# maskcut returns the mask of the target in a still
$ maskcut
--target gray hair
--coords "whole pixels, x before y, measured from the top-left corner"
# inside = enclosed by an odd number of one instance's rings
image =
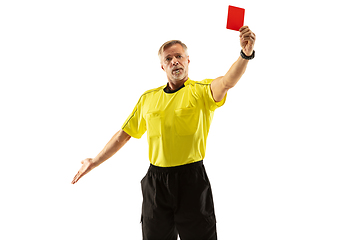
[[[176,44],[180,44],[185,52],[186,56],[188,56],[187,46],[182,42],[179,40],[171,40],[166,42],[160,47],[160,48],[158,52],[158,54],[159,58],[160,58],[163,52],[168,48]]]

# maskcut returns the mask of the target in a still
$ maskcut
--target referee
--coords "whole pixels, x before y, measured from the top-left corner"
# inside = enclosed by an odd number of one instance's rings
[[[190,62],[186,45],[178,40],[168,41],[161,46],[158,54],[160,59],[161,67],[166,73],[168,81],[166,85],[147,91],[141,95],[133,111],[125,121],[121,130],[117,132],[98,155],[94,158],[88,158],[82,161],[82,166],[72,181],[73,184],[90,171],[115,154],[131,137],[140,138],[147,130],[147,138],[149,145],[150,168],[141,182],[143,198],[141,221],[142,220],[143,240],[176,240],[179,235],[182,240],[213,240],[217,239],[215,214],[210,183],[203,164],[208,133],[215,109],[222,106],[225,102],[228,90],[236,85],[245,71],[249,60],[254,58],[254,47],[256,36],[247,26],[240,28],[240,44],[242,49],[238,59],[224,76],[213,79],[206,79],[202,81],[194,81],[188,78],[188,66]]]

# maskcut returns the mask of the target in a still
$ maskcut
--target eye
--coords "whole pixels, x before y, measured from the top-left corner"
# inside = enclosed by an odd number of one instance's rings
[[[165,58],[166,61],[170,61],[171,60],[170,57]]]
[[[178,55],[177,58],[182,58],[182,56],[180,55]]]

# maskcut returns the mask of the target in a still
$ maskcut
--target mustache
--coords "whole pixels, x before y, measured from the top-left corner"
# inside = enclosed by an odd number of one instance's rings
[[[178,70],[182,69],[183,71],[183,68],[181,67],[173,67],[172,70]]]

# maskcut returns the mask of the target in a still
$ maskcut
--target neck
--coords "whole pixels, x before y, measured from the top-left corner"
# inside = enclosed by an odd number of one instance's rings
[[[184,84],[188,79],[187,75],[184,79],[177,81],[173,81],[169,79],[168,80],[167,88],[168,88],[172,91],[174,91],[178,89],[182,86],[184,85]]]

